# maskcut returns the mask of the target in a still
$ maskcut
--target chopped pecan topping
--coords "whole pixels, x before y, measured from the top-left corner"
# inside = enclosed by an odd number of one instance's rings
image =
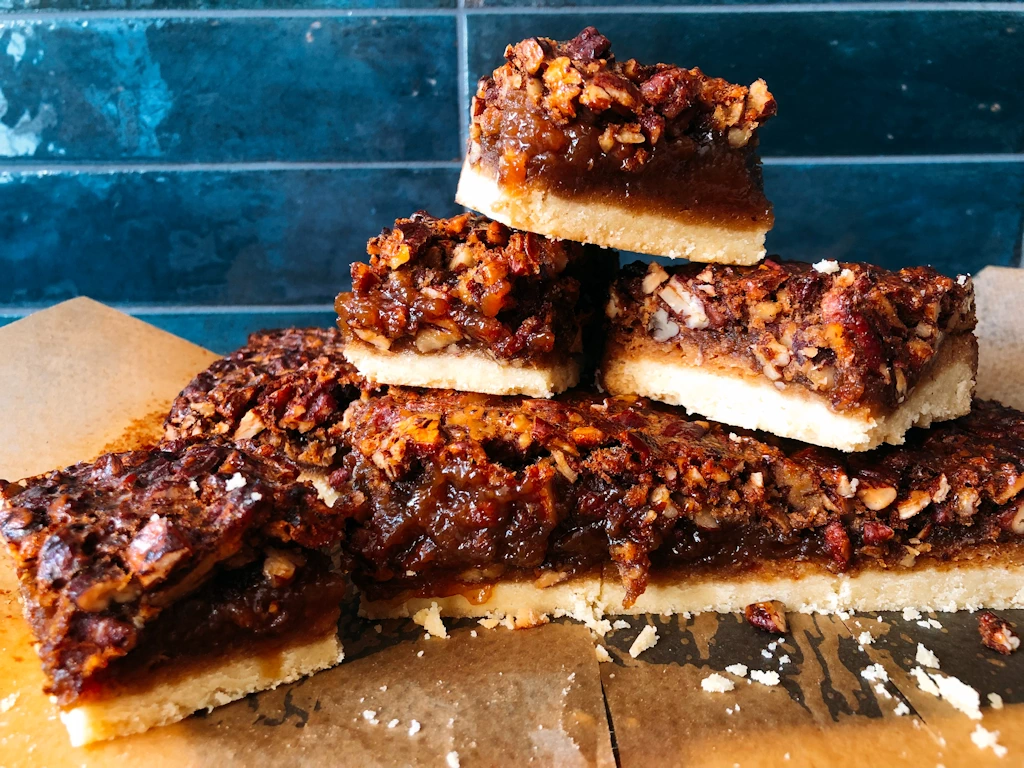
[[[1020,639],[1008,622],[990,611],[986,611],[978,615],[978,625],[983,644],[987,647],[1004,655],[1009,655],[1018,649],[1020,645]]]
[[[596,318],[616,264],[615,253],[515,230],[472,213],[441,220],[421,211],[408,219],[401,219],[368,244],[369,262],[352,264],[353,292],[340,294],[336,302],[341,330],[388,350],[411,346],[422,353],[471,348],[486,350],[502,360],[541,360],[581,353],[583,328]]]
[[[871,414],[887,413],[901,404],[929,369],[944,341],[952,335],[970,333],[976,324],[972,282],[948,278],[924,266],[891,271],[865,264],[835,264],[833,269],[770,258],[755,267],[692,264],[672,267],[636,262],[623,269],[611,290],[616,312],[611,324],[613,345],[622,346],[641,336],[676,346],[686,358],[728,360],[783,386],[794,384],[825,396],[836,410],[866,409]],[[893,488],[865,487],[858,492],[863,501],[877,511],[895,501]],[[930,503],[928,496],[901,501],[903,514],[911,517]],[[924,324],[931,330],[925,337],[918,330]]]
[[[165,422],[165,441],[200,440],[218,437],[269,445],[302,465],[327,470],[334,464],[341,439],[340,420],[345,408],[365,384],[342,355],[343,342],[337,329],[294,328],[253,334],[245,347],[216,362],[196,377],[176,399]]]
[[[607,159],[624,171],[641,171],[657,148],[679,144],[689,153],[697,143],[719,142],[726,148],[741,149],[751,144],[759,126],[776,113],[776,104],[762,79],[754,82],[749,88],[706,76],[700,69],[663,64],[645,66],[632,59],[620,63],[611,52],[611,42],[591,26],[564,44],[548,38],[529,38],[505,49],[506,64],[481,80],[473,102],[470,157],[478,159],[487,152],[499,157],[502,174],[507,180],[524,174],[528,166],[553,152],[571,152],[576,163],[586,161],[589,168]],[[599,148],[593,145],[589,137],[602,136]]]
[[[778,601],[765,601],[751,604],[745,607],[744,614],[746,619],[751,625],[768,633],[785,634],[788,630],[784,604]]]

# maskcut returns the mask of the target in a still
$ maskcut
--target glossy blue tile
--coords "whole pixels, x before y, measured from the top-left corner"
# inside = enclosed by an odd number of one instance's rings
[[[364,257],[365,240],[396,218],[423,207],[440,215],[456,212],[452,201],[457,169],[429,171],[321,171],[149,173],[120,175],[24,174],[0,176],[0,275],[0,305],[45,304],[80,294],[121,303],[244,304],[328,303],[347,282],[349,262]],[[891,267],[928,262],[949,273],[1017,263],[1024,192],[1024,163],[983,163],[979,164],[785,165],[765,168],[766,187],[776,206],[777,228],[770,234],[769,249],[790,258],[868,261]]]
[[[207,10],[264,9],[423,9],[449,9],[457,6],[454,0],[218,0],[0,0],[0,17],[5,12],[28,12],[40,10],[93,11]]]
[[[453,198],[458,169],[444,170],[209,172],[109,174],[0,174],[0,276],[0,305],[48,303],[83,294],[102,301],[129,303],[266,304],[329,303],[348,281],[350,261],[365,257],[365,241],[395,219],[424,207],[439,215],[456,211]]]
[[[828,259],[871,262],[888,267],[929,264],[945,273],[976,272],[986,265],[1016,265],[1020,264],[1021,213],[1024,208],[1024,163],[968,163],[964,164],[826,165],[766,166],[765,186],[775,206],[776,224],[768,239],[768,252],[809,261]]]
[[[177,311],[169,313],[147,312],[135,315],[142,320],[220,354],[226,354],[244,345],[249,334],[260,330],[277,328],[303,326],[332,327],[338,318],[333,310],[315,311],[308,310],[267,312],[254,311],[241,308],[237,311]]]
[[[6,22],[0,29],[0,154],[5,160],[118,161],[139,159],[189,163],[251,161],[437,161],[457,158],[460,150],[456,76],[456,25],[453,16],[292,18],[110,19]]]
[[[532,14],[527,11],[511,15],[471,14],[468,19],[469,71],[471,82],[500,64],[505,45],[535,34],[566,39],[591,23],[612,40],[619,57],[701,66],[707,73],[746,83],[763,76],[779,102],[779,113],[762,132],[762,152],[765,156],[1000,153],[1024,151],[1024,101],[1019,94],[1024,75],[1024,5],[1020,13],[979,11],[898,11],[705,13],[613,14],[596,13]]]

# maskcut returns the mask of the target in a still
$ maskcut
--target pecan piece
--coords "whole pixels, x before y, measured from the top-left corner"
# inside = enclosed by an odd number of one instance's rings
[[[1020,647],[1020,640],[1007,621],[999,617],[990,611],[986,611],[978,616],[978,626],[982,641],[985,646],[1004,655],[1009,655]]]
[[[696,103],[700,87],[700,78],[690,71],[677,67],[671,67],[656,74],[641,86],[641,93],[645,101],[655,107],[662,115],[671,120]]]
[[[572,65],[571,60],[567,57],[560,57],[551,61],[544,73],[543,78],[549,92],[544,101],[546,106],[553,116],[562,120],[577,116],[574,101],[581,93],[582,76]]]
[[[566,43],[563,48],[564,53],[574,59],[582,61],[591,61],[603,57],[608,51],[611,45],[610,41],[605,37],[593,26],[589,26],[584,29],[574,38]]]
[[[784,604],[778,601],[766,601],[751,604],[745,607],[744,614],[747,621],[753,626],[766,632],[785,634],[788,630]]]
[[[535,37],[521,41],[514,46],[509,46],[506,50],[505,57],[516,66],[531,75],[535,74],[539,69],[545,57],[545,52],[539,41]]]
[[[883,523],[876,521],[866,521],[863,526],[863,538],[865,543],[869,545],[876,545],[881,544],[893,538],[895,534],[894,530],[889,526]]]
[[[847,569],[852,551],[850,540],[844,525],[840,520],[834,519],[824,529],[824,547],[829,556],[841,571]]]

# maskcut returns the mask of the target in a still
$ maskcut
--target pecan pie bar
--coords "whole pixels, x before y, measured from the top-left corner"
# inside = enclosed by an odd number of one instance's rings
[[[522,394],[545,397],[577,384],[585,357],[588,326],[597,321],[618,261],[614,252],[517,231],[472,213],[441,220],[422,211],[399,221],[368,243],[369,262],[352,265],[353,291],[338,295],[339,326],[346,337],[345,355],[366,379],[379,384],[451,388],[495,394]]]
[[[608,397],[578,391],[547,400],[394,389],[386,396],[353,403],[347,414],[352,448],[343,468],[355,521],[347,540],[367,614],[377,617],[407,615],[435,602],[449,615],[502,615],[529,622],[544,614],[568,614],[585,619],[600,613],[739,611],[751,603],[780,599],[794,610],[997,607],[1024,604],[1024,413],[982,402],[967,417],[910,433],[904,446],[850,455],[746,432],[685,416],[684,411],[632,396]]]
[[[773,224],[772,207],[764,195],[758,150],[758,128],[777,111],[775,101],[762,79],[746,87],[705,75],[701,70],[665,64],[643,65],[632,59],[620,63],[612,54],[610,42],[591,26],[564,44],[547,38],[531,38],[505,48],[507,63],[480,81],[472,106],[469,149],[459,183],[456,201],[508,225],[546,235],[650,254],[708,262],[753,264],[765,256],[764,237]]]
[[[264,446],[237,446],[217,440],[202,444],[173,443],[162,448],[118,453],[16,483],[0,482],[0,532],[14,558],[27,619],[36,638],[49,692],[56,700],[74,746],[145,730],[330,667],[343,658],[336,627],[345,585],[336,551],[343,529],[343,519],[320,502],[312,486],[296,482],[297,471]]]
[[[883,443],[900,444],[909,428],[957,417],[969,412],[977,368],[973,284],[965,277],[950,279],[925,266],[889,271],[872,265],[826,261],[813,265],[769,259],[756,266],[682,265],[667,269],[657,264],[634,263],[625,268],[613,286],[607,311],[610,329],[602,371],[603,386],[613,394],[638,394],[678,405],[712,419],[846,451],[868,450]]]
[[[337,328],[290,328],[251,334],[245,347],[218,361],[196,376],[174,401],[165,423],[165,441],[200,441],[217,437],[268,445],[299,464],[303,471],[301,479],[313,482],[328,503],[333,503],[334,496],[322,479],[333,469],[342,439],[340,422],[344,409],[366,384],[343,355],[344,344]]]

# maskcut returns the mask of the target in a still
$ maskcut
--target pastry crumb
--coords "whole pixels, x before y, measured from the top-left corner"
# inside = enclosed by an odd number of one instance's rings
[[[635,659],[643,652],[655,646],[659,639],[657,631],[653,625],[647,625],[642,630],[632,644],[629,650],[630,656]]]
[[[918,687],[923,691],[937,697],[941,695],[938,687],[921,666],[913,668],[910,673],[917,683]]]
[[[0,713],[5,713],[11,709],[15,704],[19,696],[18,691],[7,696],[0,700]]]
[[[871,682],[879,681],[884,682],[888,681],[889,679],[887,672],[881,664],[876,663],[864,668],[861,672],[861,677]]]
[[[981,724],[977,724],[975,729],[971,734],[971,741],[980,749],[991,748],[998,758],[1004,757],[1008,751],[1006,747],[998,744],[999,731],[990,731],[984,728]]]
[[[982,716],[980,709],[980,696],[977,690],[953,676],[944,676],[933,674],[928,674],[937,687],[942,698],[955,708],[973,720],[980,720]]]
[[[440,610],[437,602],[432,602],[429,608],[422,609],[414,614],[413,621],[424,628],[427,632],[428,636],[438,637],[444,639],[449,638],[446,628],[440,615]]]
[[[597,645],[595,648],[595,652],[598,662],[609,662],[612,660],[610,655],[605,647],[601,645]]]
[[[775,686],[779,684],[781,679],[778,673],[774,671],[751,670],[749,674],[751,679],[766,686]]]
[[[749,668],[743,664],[737,663],[725,667],[725,671],[739,677],[746,677]]]
[[[408,730],[408,735],[411,737],[418,733],[421,729],[420,723],[416,720],[412,720],[410,726]]]
[[[715,693],[725,693],[733,690],[736,687],[732,681],[720,674],[716,673],[712,673],[701,681],[701,686],[704,691]]]
[[[987,693],[987,698],[992,708],[997,710],[1002,709],[1004,705],[1002,697],[996,693]]]
[[[917,663],[925,667],[936,669],[940,669],[940,662],[936,655],[919,642],[917,646],[917,651],[915,659]]]
[[[813,264],[814,271],[824,274],[834,274],[840,271],[840,267],[837,261],[824,259]]]

